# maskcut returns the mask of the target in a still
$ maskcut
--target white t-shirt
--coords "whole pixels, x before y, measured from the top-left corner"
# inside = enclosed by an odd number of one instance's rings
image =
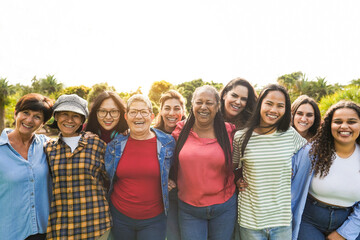
[[[342,158],[337,155],[330,168],[329,173],[326,177],[322,178],[318,176],[314,176],[310,186],[309,193],[317,199],[326,203],[339,206],[348,207],[352,206],[355,202],[360,201],[360,147],[357,143],[354,153],[350,157],[346,158]]]
[[[71,148],[71,152],[75,152],[74,151],[78,145],[78,143],[81,137],[81,135],[73,137],[62,137],[62,140]]]

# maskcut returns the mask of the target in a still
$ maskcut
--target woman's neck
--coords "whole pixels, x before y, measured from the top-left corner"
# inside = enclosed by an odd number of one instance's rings
[[[12,141],[18,143],[22,143],[24,145],[30,145],[32,141],[34,134],[26,135],[22,134],[16,130],[14,130],[8,134],[9,141]]]
[[[274,133],[277,129],[276,127],[258,127],[254,129],[254,133],[255,132],[259,134],[266,135],[266,134],[270,134]]]
[[[130,136],[132,139],[141,140],[146,140],[154,137],[155,135],[155,133],[154,133],[150,130],[143,133],[135,133],[135,132],[130,130]]]
[[[342,145],[338,143],[335,143],[335,151],[338,156],[342,158],[347,158],[351,156],[355,150],[356,146],[356,144],[350,144]]]
[[[195,122],[192,129],[200,138],[216,138],[213,124],[202,125],[198,123],[195,120]]]

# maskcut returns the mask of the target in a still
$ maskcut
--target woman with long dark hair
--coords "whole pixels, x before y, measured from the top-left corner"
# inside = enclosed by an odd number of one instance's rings
[[[360,239],[360,161],[360,106],[353,102],[349,101],[342,101],[330,107],[326,114],[319,130],[313,140],[310,155],[312,163],[313,177],[311,181],[307,200],[302,218],[298,239],[304,240],[311,239],[317,240],[324,239],[342,239],[356,240]]]
[[[117,134],[125,132],[129,128],[124,117],[126,110],[126,106],[124,102],[117,93],[109,91],[104,91],[94,100],[89,116],[88,122],[87,122],[85,130],[93,133],[99,135],[100,138],[108,144]]]
[[[224,122],[220,110],[220,97],[216,89],[211,86],[206,85],[196,89],[193,94],[192,105],[188,119],[178,123],[173,135],[177,141],[175,152],[175,156],[177,175],[177,180],[179,203],[179,219],[181,235],[181,239],[185,240],[192,239],[197,240],[214,239],[225,240],[230,239],[233,231],[236,214],[236,200],[234,180],[234,176],[232,171],[231,156],[232,133],[236,126]]]
[[[240,235],[241,239],[291,239],[292,235],[291,222],[292,217],[291,212],[291,170],[292,156],[306,144],[306,140],[299,135],[296,130],[290,127],[291,113],[289,96],[285,88],[276,84],[272,84],[265,87],[261,92],[254,112],[250,120],[247,128],[236,132],[234,139],[234,143],[233,162],[235,166],[243,166],[243,170],[244,180],[248,183],[248,187],[243,191],[239,193],[238,202],[238,220],[240,227]]]
[[[256,92],[252,85],[246,80],[242,78],[235,78],[228,83],[221,91],[220,94],[221,112],[225,121],[235,124],[237,129],[243,128],[251,116],[256,104],[257,96]]]

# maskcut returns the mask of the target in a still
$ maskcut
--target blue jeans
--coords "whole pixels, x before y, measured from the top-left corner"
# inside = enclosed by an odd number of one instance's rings
[[[292,227],[290,226],[284,226],[268,228],[257,230],[250,229],[246,228],[240,226],[240,239],[249,240],[291,240],[292,236]]]
[[[175,189],[172,189],[169,193],[169,209],[167,217],[167,229],[166,234],[167,240],[180,240],[180,231],[178,217],[178,194],[177,196],[178,191],[176,187]]]
[[[164,213],[159,214],[159,215],[152,218],[139,220],[131,218],[123,214],[116,209],[110,202],[110,210],[112,215],[113,221],[113,226],[111,232],[112,238],[118,240],[153,240],[164,240],[166,233],[166,217]]]
[[[196,207],[183,202],[179,199],[179,220],[181,235],[181,240],[230,240],[233,232],[236,215],[236,193],[231,198],[224,203],[220,204],[215,204],[210,206],[204,207]]]
[[[352,208],[341,208],[337,207],[327,206],[308,196],[303,214],[299,233],[298,240],[305,240],[309,239],[316,240],[325,240],[326,236],[340,227],[352,212]],[[356,240],[360,240],[360,236],[358,236]]]

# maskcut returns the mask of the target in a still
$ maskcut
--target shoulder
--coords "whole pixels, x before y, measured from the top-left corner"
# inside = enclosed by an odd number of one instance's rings
[[[173,137],[169,134],[163,132],[163,131],[153,128],[152,129],[155,133],[158,140],[163,144],[171,144],[173,142],[175,145],[175,141]]]
[[[187,120],[181,120],[183,121],[179,121],[176,125],[176,127],[172,133],[172,135],[176,140],[179,137],[180,133],[182,130],[185,124],[185,121]]]

